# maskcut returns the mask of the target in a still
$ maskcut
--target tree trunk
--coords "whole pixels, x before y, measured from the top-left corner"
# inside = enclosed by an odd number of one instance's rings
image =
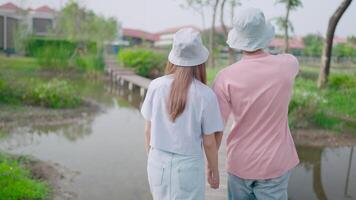
[[[226,25],[224,21],[224,12],[226,0],[223,0],[221,4],[221,9],[220,16],[221,24],[225,37],[226,40],[228,36],[228,31]],[[232,49],[228,46],[227,45],[228,51],[228,62],[230,66],[234,61],[233,56],[233,49]]]
[[[284,36],[285,45],[284,49],[284,53],[288,53],[289,51],[289,16],[291,7],[290,2],[291,1],[289,1],[286,7],[286,14],[284,24],[285,22],[284,26],[285,38]]]
[[[318,82],[318,86],[319,88],[323,88],[327,83],[330,70],[330,65],[332,53],[333,41],[336,28],[339,21],[349,6],[351,4],[352,0],[343,0],[342,2],[334,13],[329,20],[328,28],[327,29],[326,38],[324,46],[323,53],[321,59],[321,64]]]
[[[217,11],[218,6],[219,2],[219,0],[215,0],[214,6],[213,7],[212,24],[210,33],[209,44],[210,55],[209,58],[209,66],[213,67],[214,69],[215,63],[214,53],[215,43],[215,26]]]

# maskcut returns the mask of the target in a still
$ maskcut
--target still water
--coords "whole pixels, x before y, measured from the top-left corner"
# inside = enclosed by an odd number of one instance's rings
[[[139,200],[151,199],[146,176],[146,157],[143,146],[143,121],[138,110],[142,100],[136,92],[131,93],[124,89],[114,88],[107,84],[98,81],[80,83],[82,93],[95,99],[103,106],[104,110],[97,114],[84,116],[82,120],[68,125],[45,127],[19,127],[15,129],[6,137],[0,139],[0,149],[11,153],[32,155],[42,160],[54,163],[69,170],[73,176],[70,181],[63,181],[62,185],[63,191],[69,194],[56,199],[64,199],[69,198],[84,200]],[[290,199],[306,200],[321,199],[341,200],[346,199],[356,199],[356,153],[354,149],[349,147],[337,148],[317,148],[298,146],[298,151],[301,163],[293,172],[290,180],[289,193]]]

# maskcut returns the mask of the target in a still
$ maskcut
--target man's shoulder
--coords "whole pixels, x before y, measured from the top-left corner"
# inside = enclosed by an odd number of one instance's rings
[[[237,62],[226,67],[225,67],[218,72],[216,76],[216,79],[215,80],[221,79],[225,79],[223,78],[231,74],[232,70],[236,69],[240,64],[241,61],[239,61]]]
[[[286,53],[282,54],[277,54],[276,57],[277,58],[284,62],[285,62],[294,66],[298,66],[299,64],[298,60],[294,55]]]

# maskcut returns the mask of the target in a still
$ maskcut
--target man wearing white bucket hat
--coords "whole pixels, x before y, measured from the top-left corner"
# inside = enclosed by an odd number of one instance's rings
[[[209,53],[202,43],[200,33],[190,28],[180,29],[174,36],[173,47],[168,58],[166,75],[152,81],[150,85],[141,110],[145,123],[146,148],[149,153],[147,166],[148,178],[151,191],[154,200],[205,200],[205,189],[203,145],[207,160],[207,178],[212,188],[219,188],[218,156],[217,149],[220,144],[223,125],[216,95],[206,84],[206,73],[205,66]]]
[[[294,80],[298,72],[299,65],[297,59],[289,54],[272,55],[264,51],[275,35],[273,25],[266,21],[263,13],[259,9],[250,8],[239,11],[232,29],[229,33],[227,43],[231,48],[242,50],[243,56],[240,61],[224,69],[217,75],[213,88],[217,96],[225,124],[230,114],[235,122],[227,140],[227,159],[226,166],[228,173],[228,199],[233,200],[257,199],[266,200],[288,200],[287,188],[290,172],[299,162],[296,150],[288,125],[288,106],[290,101]]]

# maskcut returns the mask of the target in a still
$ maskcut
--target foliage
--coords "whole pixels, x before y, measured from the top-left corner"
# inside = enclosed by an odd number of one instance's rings
[[[106,17],[96,15],[93,11],[80,6],[76,1],[70,0],[65,6],[59,13],[59,15],[55,32],[58,35],[70,40],[75,41],[94,41],[102,45],[104,41],[109,41],[113,40],[117,36],[118,26],[119,26],[117,20],[114,18],[104,18]]]
[[[0,77],[0,103],[13,104],[25,104],[30,105],[41,106],[51,108],[71,108],[76,107],[80,105],[82,101],[80,96],[78,96],[76,90],[65,81],[62,81],[55,79],[48,82],[43,82],[33,79],[29,81],[10,81]]]
[[[155,52],[150,50],[140,49],[124,49],[119,52],[118,57],[120,62],[126,67],[134,69],[136,73],[142,76],[149,77],[152,70],[156,70],[159,72],[163,72],[164,66],[166,59],[166,58],[163,54]]]
[[[324,40],[322,36],[317,34],[309,34],[304,37],[303,36],[304,45],[305,43],[304,55],[309,56],[321,56],[322,52],[323,44]]]
[[[41,67],[48,70],[55,69],[65,70],[72,69],[78,70],[84,72],[103,71],[104,65],[103,50],[97,50],[97,44],[93,42],[75,42],[66,40],[34,38],[31,38],[28,42],[27,47],[28,51],[28,55],[35,56],[38,62]]]
[[[356,48],[351,45],[352,44],[346,43],[348,44],[336,44],[333,48],[333,55],[337,57],[356,57]]]
[[[41,181],[35,180],[32,179],[30,171],[21,166],[17,160],[6,158],[8,157],[0,154],[0,195],[1,199],[12,200],[21,200],[25,199],[32,200],[40,200],[47,199],[49,196],[50,190],[47,184]]]
[[[329,80],[329,87],[333,88],[334,89],[351,89],[354,87],[356,87],[356,74],[351,75],[349,74],[336,74],[332,76],[331,76]]]
[[[73,42],[66,40],[60,39],[44,38],[32,37],[27,40],[26,45],[26,55],[29,56],[36,56],[40,54],[44,51],[49,48],[58,49],[65,49],[69,52],[74,52],[76,48],[77,44]]]
[[[286,8],[286,12],[288,13],[293,10],[295,10],[303,5],[301,0],[277,0],[276,3],[279,4],[284,4]],[[283,30],[288,29],[290,29],[293,33],[294,29],[292,23],[289,19],[288,16],[290,15],[288,15],[281,17],[277,17],[276,19],[276,23],[279,28]]]
[[[54,79],[47,83],[43,83],[37,84],[26,93],[22,97],[23,101],[30,103],[28,104],[38,105],[51,108],[70,108],[78,106],[81,102],[81,98],[77,94],[74,88],[69,85],[67,81],[61,81]]]

